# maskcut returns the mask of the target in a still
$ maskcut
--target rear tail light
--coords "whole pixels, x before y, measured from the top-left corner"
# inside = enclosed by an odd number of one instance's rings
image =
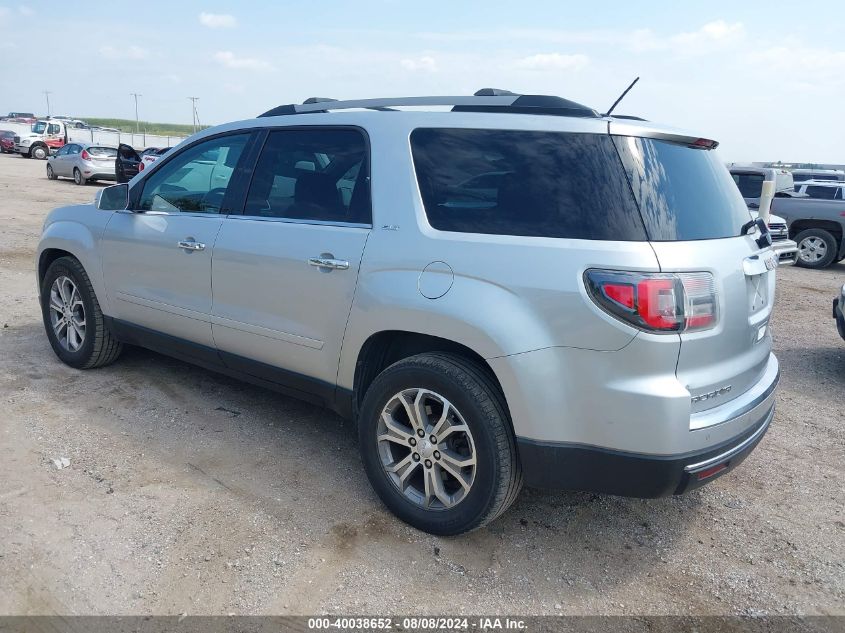
[[[90,154],[86,151],[88,150],[83,150],[81,153],[81,158],[84,160],[90,160]]]
[[[144,170],[145,166],[145,165],[142,160],[138,165],[138,171],[140,172]]]
[[[661,333],[697,331],[712,328],[717,324],[718,306],[713,275],[709,273],[646,273],[592,269],[585,272],[585,285],[594,302],[615,317],[642,330]]]

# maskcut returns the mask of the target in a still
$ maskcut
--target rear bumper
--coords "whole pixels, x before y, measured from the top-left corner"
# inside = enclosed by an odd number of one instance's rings
[[[710,448],[681,455],[663,456],[639,454],[592,447],[547,443],[518,438],[518,447],[526,485],[539,488],[569,489],[632,497],[653,498],[683,493],[701,486],[735,468],[754,449],[768,429],[774,415],[775,408],[772,402],[758,422],[736,437]]]

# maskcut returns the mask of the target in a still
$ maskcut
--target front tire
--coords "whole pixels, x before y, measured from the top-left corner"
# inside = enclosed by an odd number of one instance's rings
[[[386,506],[402,520],[423,531],[439,535],[455,535],[479,528],[499,516],[513,503],[522,485],[522,475],[508,413],[500,389],[484,370],[464,357],[443,353],[427,353],[407,358],[388,367],[375,379],[366,392],[359,421],[359,446],[366,473],[374,489]]]
[[[74,168],[73,173],[73,177],[75,184],[82,186],[86,184],[87,182],[86,178],[82,175],[80,170],[78,168]]]
[[[122,345],[108,329],[89,277],[80,263],[73,257],[63,257],[53,261],[42,280],[40,295],[43,320],[49,341],[56,355],[67,365],[80,369],[86,369],[104,366],[115,361],[122,351]]]
[[[33,147],[30,151],[31,156],[39,160],[45,160],[49,154],[47,148],[39,145],[40,146]]]
[[[814,269],[824,268],[832,264],[837,255],[838,249],[838,244],[835,237],[826,230],[818,228],[810,228],[802,231],[796,235],[795,240],[798,245],[798,254],[796,265]]]
[[[48,179],[51,180],[55,180],[58,178],[55,174],[53,169],[51,165],[47,165],[46,170]]]

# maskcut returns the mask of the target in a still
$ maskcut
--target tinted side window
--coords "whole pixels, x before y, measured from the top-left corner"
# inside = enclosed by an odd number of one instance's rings
[[[836,187],[813,185],[808,185],[805,191],[811,198],[832,200],[835,196],[837,189]]]
[[[738,187],[741,194],[744,198],[759,198],[761,195],[764,176],[759,174],[733,173],[732,176]]]
[[[646,240],[646,236],[640,216],[611,139],[605,135],[523,131],[459,129],[416,129],[410,137],[417,179],[428,220],[432,227],[445,231],[510,235],[634,241]]]
[[[139,210],[148,210],[172,212],[176,211],[208,213],[220,213],[229,182],[250,136],[245,133],[212,139],[187,148],[148,177],[144,183],[138,206]]]
[[[654,241],[680,241],[725,238],[739,236],[743,225],[750,220],[749,211],[734,181],[714,150],[699,149],[667,141],[633,137],[613,137],[628,175],[650,239]]]
[[[371,223],[371,217],[366,142],[362,132],[351,129],[315,128],[306,130],[279,130],[270,132],[261,153],[251,182],[244,213],[248,215],[334,222]]]

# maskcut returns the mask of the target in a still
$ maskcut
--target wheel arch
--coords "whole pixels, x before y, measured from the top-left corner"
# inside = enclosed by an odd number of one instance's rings
[[[47,226],[40,241],[36,262],[37,287],[40,294],[41,284],[48,269],[53,262],[62,257],[74,257],[85,270],[90,280],[102,310],[106,314],[110,314],[107,294],[105,290],[94,237],[88,228],[80,223],[69,221],[57,221]]]
[[[357,413],[367,390],[379,373],[391,365],[405,358],[424,353],[443,352],[459,356],[467,360],[484,372],[501,394],[503,403],[507,410],[507,400],[502,386],[490,364],[478,352],[463,344],[453,340],[429,334],[405,330],[395,329],[372,333],[359,348],[355,362],[352,393],[352,415],[357,418]]]
[[[810,229],[821,229],[830,232],[841,244],[843,235],[843,225],[835,221],[820,219],[803,219],[795,220],[790,226],[789,233],[790,239],[794,239],[800,232]]]

